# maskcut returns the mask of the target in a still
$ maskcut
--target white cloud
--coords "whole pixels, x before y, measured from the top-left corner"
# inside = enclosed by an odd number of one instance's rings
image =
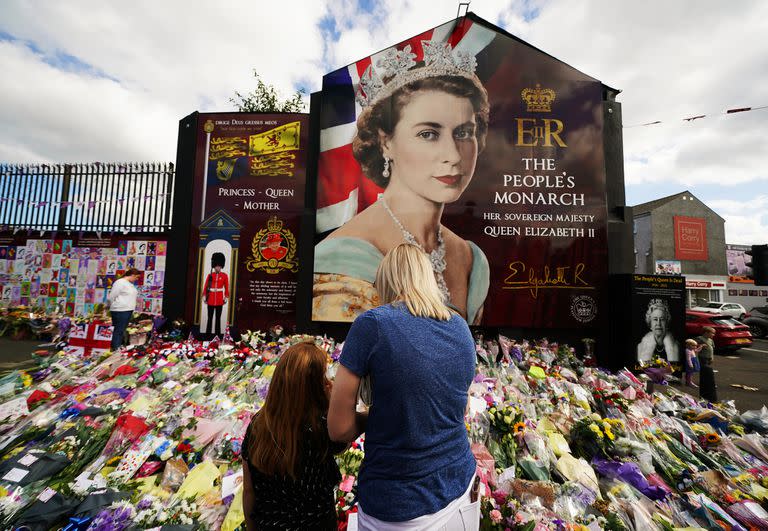
[[[313,0],[292,1],[290,9],[255,2],[195,3],[177,0],[165,2],[136,1],[129,6],[87,0],[75,3],[43,2],[33,5],[23,2],[4,2],[0,31],[18,40],[0,42],[0,100],[4,102],[4,111],[0,116],[0,159],[11,161],[174,160],[178,120],[194,111],[225,111],[234,109],[228,100],[236,89],[246,93],[255,86],[251,70],[256,69],[265,81],[275,85],[285,97],[291,94],[296,83],[309,79],[316,83],[307,89],[318,90],[323,72],[317,51],[322,48],[318,22],[326,10],[322,4]],[[66,55],[92,67],[92,71],[80,69],[66,59]],[[107,78],[94,77],[93,71],[104,73]],[[34,52],[24,43],[32,43]]]
[[[726,242],[734,244],[760,244],[768,242],[768,232],[765,231],[768,224],[768,195],[762,194],[746,201],[739,201],[724,199],[710,201],[706,203],[725,219]]]
[[[339,0],[332,2],[298,0],[288,3],[268,3],[243,0],[219,3],[172,0],[157,2],[145,0],[124,4],[92,0],[27,2],[3,1],[0,34],[21,40],[0,42],[0,98],[4,109],[0,117],[0,161],[175,160],[177,121],[194,110],[223,111],[233,109],[228,100],[235,90],[246,92],[253,88],[252,68],[288,97],[297,83],[309,82],[308,90],[319,90],[323,74],[449,20],[456,16],[456,0]],[[476,14],[608,85],[620,89],[624,123],[630,125],[662,120],[664,124],[624,129],[626,183],[645,186],[679,185],[679,190],[722,185],[724,198],[747,197],[768,188],[768,175],[763,160],[768,148],[768,110],[723,116],[727,108],[768,105],[768,39],[764,38],[764,22],[768,17],[768,2],[757,0],[699,0],[627,2],[548,0],[473,0],[471,7]],[[767,219],[734,212],[726,215],[730,225],[729,242],[768,233]],[[339,40],[326,39],[320,22],[333,19]],[[707,117],[687,124],[682,118],[706,113]],[[93,68],[84,70],[69,56]]]
[[[622,103],[623,121],[628,126],[661,120],[664,124],[624,129],[624,146],[627,184],[675,182],[684,187],[699,183],[722,183],[731,185],[761,180],[768,183],[768,173],[759,161],[768,149],[768,110],[722,116],[723,111],[732,108],[768,104],[768,42],[763,37],[763,22],[768,16],[768,3],[753,1],[742,1],[726,4],[714,1],[669,3],[655,0],[639,3],[613,2],[546,2],[538,18],[521,28],[525,32],[520,37],[610,86],[624,90],[617,99]],[[709,117],[688,123],[683,118],[702,114]]]
[[[103,78],[95,78],[62,71],[42,62],[41,58],[22,45],[0,41],[0,57],[5,75],[0,78],[0,93],[4,102],[4,110],[0,119],[4,132],[0,145],[0,159],[42,162],[64,162],[110,160],[169,160],[175,140],[177,118],[168,106],[161,104],[145,93],[130,91],[115,81]]]

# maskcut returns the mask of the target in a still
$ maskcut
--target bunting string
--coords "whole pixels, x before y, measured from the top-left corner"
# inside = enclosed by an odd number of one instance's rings
[[[154,199],[163,199],[171,194],[165,193],[160,193],[126,198],[117,198],[101,200],[81,201],[41,201],[27,200],[22,198],[8,197],[0,197],[0,203],[8,202],[17,204],[18,206],[41,207],[49,206],[54,208],[58,207],[63,208],[71,208],[80,209],[84,207],[91,209],[98,205],[116,203],[120,204],[125,202],[146,201]]]
[[[728,109],[722,112],[706,114],[694,115],[678,119],[670,120],[658,120],[650,122],[623,126],[624,129],[643,127],[672,123],[681,121],[690,123],[700,119],[709,118],[716,116],[728,115],[753,111],[768,109],[768,105],[762,105],[764,106],[752,107],[743,107]]]

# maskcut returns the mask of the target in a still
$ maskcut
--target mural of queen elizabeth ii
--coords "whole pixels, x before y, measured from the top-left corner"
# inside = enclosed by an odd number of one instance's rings
[[[488,127],[489,105],[486,91],[474,72],[474,56],[452,54],[448,43],[423,41],[424,60],[417,63],[409,46],[391,52],[384,60],[385,77],[379,80],[369,71],[359,85],[358,100],[364,108],[357,121],[357,131],[352,146],[354,156],[368,178],[384,189],[378,200],[334,231],[316,246],[312,320],[335,321],[352,321],[357,314],[378,304],[373,282],[378,265],[389,250],[404,242],[414,244],[427,254],[446,303],[471,323],[479,323],[489,284],[489,268],[486,256],[477,245],[460,237],[441,223],[444,206],[458,200],[473,178],[478,155],[483,148]]]

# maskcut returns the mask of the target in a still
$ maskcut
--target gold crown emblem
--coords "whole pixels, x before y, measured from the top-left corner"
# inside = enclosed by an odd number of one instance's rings
[[[280,232],[283,225],[283,221],[278,219],[277,216],[273,216],[268,220],[267,224],[267,228],[269,232]]]
[[[554,90],[550,89],[542,89],[540,84],[537,83],[535,89],[527,88],[521,91],[522,100],[526,102],[528,112],[551,112],[551,103],[556,99],[556,94]]]

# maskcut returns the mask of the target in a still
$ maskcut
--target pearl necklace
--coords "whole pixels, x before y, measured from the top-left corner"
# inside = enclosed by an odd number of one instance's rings
[[[384,198],[383,194],[379,194],[379,199],[387,212],[401,232],[405,242],[416,246],[422,250],[429,258],[433,269],[438,286],[446,302],[450,301],[450,294],[443,274],[447,266],[445,258],[446,254],[445,245],[442,234],[442,225],[438,226],[437,235],[438,247],[428,254],[425,249],[415,238],[402,224],[392,211]]]

